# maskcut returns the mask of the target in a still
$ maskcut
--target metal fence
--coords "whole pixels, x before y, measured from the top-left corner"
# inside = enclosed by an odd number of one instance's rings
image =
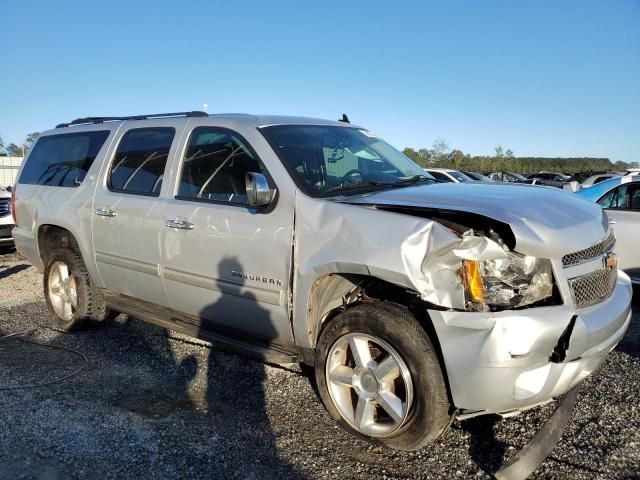
[[[5,186],[14,185],[18,171],[24,157],[4,157],[0,156],[0,185]]]

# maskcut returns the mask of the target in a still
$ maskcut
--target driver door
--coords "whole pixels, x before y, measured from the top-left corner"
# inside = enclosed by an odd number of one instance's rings
[[[269,340],[288,341],[293,340],[288,311],[293,223],[293,199],[281,198],[266,207],[252,207],[248,205],[245,184],[245,173],[254,172],[269,175],[264,165],[247,141],[235,131],[220,127],[200,126],[191,131],[181,159],[177,162],[176,177],[172,193],[165,203],[160,241],[162,253],[164,285],[172,308],[199,318],[200,330],[231,329]]]

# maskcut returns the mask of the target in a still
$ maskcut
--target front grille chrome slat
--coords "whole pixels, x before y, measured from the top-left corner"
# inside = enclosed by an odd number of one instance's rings
[[[0,198],[0,217],[4,217],[10,214],[10,199],[8,198]]]
[[[607,239],[597,244],[582,250],[568,254],[562,257],[562,261],[563,267],[568,267],[587,262],[603,255],[611,250],[615,243],[615,237],[612,233]]]
[[[617,279],[617,268],[609,268],[600,270],[578,277],[569,280],[569,286],[576,308],[582,308],[590,306],[599,302],[605,299],[611,295],[615,287]]]

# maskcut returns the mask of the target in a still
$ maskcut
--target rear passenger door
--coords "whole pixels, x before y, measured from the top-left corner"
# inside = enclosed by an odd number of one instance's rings
[[[292,336],[288,313],[288,299],[293,227],[293,199],[282,195],[270,205],[260,208],[250,207],[247,202],[245,176],[247,172],[261,173],[269,178],[269,172],[247,139],[235,130],[212,126],[199,126],[191,131],[177,168],[177,178],[170,196],[165,203],[165,225],[162,229],[163,274],[168,297],[173,308],[199,318],[201,331],[233,328],[267,340],[292,341]],[[261,135],[254,129],[246,128],[247,137]]]
[[[95,256],[99,273],[107,289],[167,307],[168,303],[160,273],[161,257],[159,243],[159,236],[162,225],[162,192],[166,187],[164,178],[174,152],[172,145],[180,133],[174,126],[156,120],[151,126],[137,127],[135,121],[120,128],[115,151],[103,168],[100,181],[96,188],[93,207],[93,232]]]

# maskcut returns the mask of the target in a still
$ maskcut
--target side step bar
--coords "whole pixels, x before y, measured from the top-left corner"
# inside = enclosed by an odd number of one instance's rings
[[[203,326],[201,319],[180,313],[168,308],[159,306],[124,295],[103,291],[102,293],[109,307],[115,310],[152,324],[210,342],[215,347],[230,353],[239,354],[267,362],[284,364],[302,362],[302,357],[299,351],[293,346],[285,346],[271,342],[265,339],[254,337],[242,331],[223,327]]]

